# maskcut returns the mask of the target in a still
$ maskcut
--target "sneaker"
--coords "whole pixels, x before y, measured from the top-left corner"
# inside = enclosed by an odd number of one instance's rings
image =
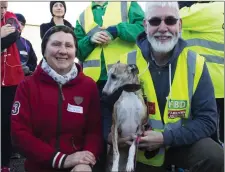
[[[10,168],[6,167],[2,167],[1,170],[1,172],[10,172]]]

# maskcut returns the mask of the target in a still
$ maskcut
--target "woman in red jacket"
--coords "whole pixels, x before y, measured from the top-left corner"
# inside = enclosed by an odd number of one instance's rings
[[[84,75],[80,66],[74,62],[77,51],[77,41],[72,29],[66,26],[60,25],[52,27],[48,30],[43,38],[41,47],[44,57],[33,74],[25,79],[18,87],[13,107],[11,120],[12,138],[19,151],[26,157],[25,168],[28,172],[58,171],[58,169],[65,169],[62,171],[92,171],[92,166],[94,166],[98,157],[101,152],[102,142],[102,138],[100,108],[98,92],[95,82],[90,78]]]

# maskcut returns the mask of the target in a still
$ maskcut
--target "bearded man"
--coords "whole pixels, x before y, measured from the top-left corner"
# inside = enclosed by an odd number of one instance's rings
[[[224,168],[224,163],[223,159],[224,153],[222,146],[217,143],[210,138],[212,134],[216,132],[218,115],[212,82],[210,78],[208,70],[203,57],[189,50],[185,41],[180,38],[182,26],[182,22],[179,15],[179,8],[177,2],[156,2],[146,2],[145,16],[144,23],[145,31],[138,36],[137,42],[138,48],[122,57],[120,61],[130,64],[136,64],[139,69],[139,74],[143,89],[147,99],[149,118],[148,123],[150,127],[139,140],[139,150],[137,156],[137,167],[136,171],[165,171],[165,166],[172,164],[179,167],[187,169],[192,172],[222,172]],[[124,139],[126,143],[132,144],[132,141]],[[136,139],[137,135],[132,138]]]

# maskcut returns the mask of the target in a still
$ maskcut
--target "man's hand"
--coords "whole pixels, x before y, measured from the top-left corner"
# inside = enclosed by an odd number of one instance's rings
[[[103,31],[98,31],[100,32],[97,32],[92,36],[90,40],[91,40],[92,43],[100,44],[104,44],[108,43],[111,39],[107,34],[107,33]]]
[[[164,140],[163,141],[163,136],[161,132],[157,132],[152,130],[149,130],[144,132],[144,136],[140,138],[139,147],[139,148],[143,148],[149,151],[151,151],[159,148],[162,147]]]
[[[85,164],[79,164],[75,166],[71,171],[72,172],[92,172],[92,170],[90,166]]]
[[[77,152],[70,155],[65,159],[64,168],[70,168],[75,166],[79,164],[94,165],[95,165],[96,161],[95,157],[91,152],[87,151],[79,151],[81,152]]]
[[[152,130],[147,130],[149,131],[145,131],[143,135],[145,136],[140,137],[139,144],[138,148],[150,151],[157,149],[161,147],[162,147],[164,140],[163,141],[163,136],[161,132],[157,132]],[[133,139],[136,139],[137,137],[136,135],[132,135]],[[131,142],[126,142],[130,145],[133,143]]]
[[[9,35],[10,34],[15,32],[16,30],[17,29],[9,24],[7,24],[1,27],[1,38],[3,38]]]

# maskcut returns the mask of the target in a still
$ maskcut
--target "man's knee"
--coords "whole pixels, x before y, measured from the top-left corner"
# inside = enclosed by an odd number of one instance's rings
[[[206,138],[197,142],[195,146],[198,147],[199,147],[199,151],[198,153],[200,157],[199,159],[202,163],[203,161],[205,162],[201,165],[205,165],[208,166],[208,169],[217,170],[215,171],[220,171],[222,172],[224,168],[224,151],[222,147],[217,143],[211,139],[210,138]]]

